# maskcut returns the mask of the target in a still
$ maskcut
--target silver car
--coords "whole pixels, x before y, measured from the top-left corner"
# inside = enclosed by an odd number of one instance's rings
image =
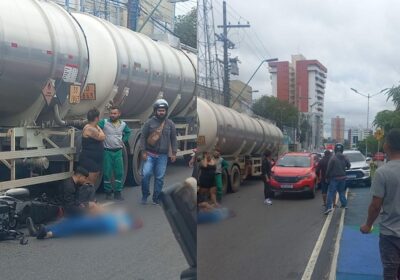
[[[363,185],[370,188],[371,182],[371,178],[370,167],[366,159],[363,154],[359,151],[355,150],[345,150],[343,153],[349,160],[351,164],[351,168],[345,172],[347,177],[346,182],[347,186],[359,185]]]

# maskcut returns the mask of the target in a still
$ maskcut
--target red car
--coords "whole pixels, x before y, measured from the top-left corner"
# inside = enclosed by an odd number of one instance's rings
[[[317,186],[317,177],[315,172],[317,163],[313,154],[309,153],[299,153],[291,152],[281,156],[272,169],[272,174],[270,184],[274,193],[274,194],[287,192],[294,193],[308,193],[314,199]]]

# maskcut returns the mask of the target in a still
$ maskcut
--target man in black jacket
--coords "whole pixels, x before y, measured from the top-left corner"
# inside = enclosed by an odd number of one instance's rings
[[[142,175],[142,196],[141,203],[146,205],[148,196],[150,195],[149,186],[151,178],[154,172],[155,179],[154,182],[153,198],[153,204],[159,205],[159,196],[162,190],[169,154],[172,162],[175,162],[177,150],[177,141],[175,124],[167,116],[169,106],[167,101],[163,99],[159,99],[153,104],[154,116],[145,123],[142,129],[140,142],[143,152],[142,156],[144,161]],[[153,136],[159,136],[155,141]]]
[[[63,181],[60,187],[61,201],[61,205],[64,210],[64,214],[67,216],[71,216],[80,215],[86,213],[89,209],[95,205],[95,192],[94,187],[90,184],[88,184],[88,176],[89,174],[87,170],[78,166],[72,177],[67,179]]]
[[[328,163],[331,157],[331,151],[327,150],[324,153],[324,157],[319,161],[316,169],[316,173],[320,181],[321,190],[322,194],[323,201],[323,205],[326,206],[326,202],[328,186],[328,182],[326,180],[326,172],[328,165]]]
[[[326,209],[324,214],[329,214],[333,210],[332,206],[334,197],[336,196],[336,192],[338,191],[342,209],[347,207],[347,200],[345,196],[345,192],[346,188],[345,186],[346,174],[346,169],[349,169],[351,165],[348,159],[343,155],[344,147],[342,144],[336,144],[334,149],[335,155],[331,157],[329,161],[326,173],[326,177],[329,181],[327,200]]]

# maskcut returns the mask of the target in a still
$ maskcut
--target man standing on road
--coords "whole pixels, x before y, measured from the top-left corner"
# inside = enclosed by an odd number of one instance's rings
[[[336,192],[338,191],[342,209],[347,207],[347,200],[345,194],[346,188],[345,184],[346,176],[346,169],[349,169],[351,165],[348,159],[343,155],[344,147],[342,144],[336,144],[334,149],[335,155],[329,160],[326,175],[327,180],[329,180],[327,199],[326,209],[324,213],[326,215],[330,213],[333,209],[333,201],[336,196]]]
[[[106,199],[109,200],[113,197],[111,195],[113,190],[111,182],[112,177],[114,174],[114,199],[119,200],[123,200],[121,193],[123,186],[124,169],[123,160],[123,156],[124,142],[128,142],[131,132],[131,130],[125,122],[120,119],[121,114],[119,108],[113,105],[110,110],[109,119],[102,119],[98,125],[103,131],[106,137],[104,141],[104,170],[103,168],[104,187],[106,194]]]
[[[368,213],[368,217],[366,223],[359,228],[362,233],[370,233],[374,222],[380,213],[381,217],[380,228],[380,239],[379,244],[384,276],[384,280],[397,279],[399,268],[400,270],[400,179],[400,129],[392,129],[387,135],[385,140],[384,149],[387,154],[389,161],[384,165],[376,170],[371,187],[372,200],[369,206]]]
[[[323,201],[323,205],[326,206],[327,192],[328,188],[328,184],[326,180],[326,172],[328,165],[328,163],[331,157],[331,151],[327,150],[325,150],[324,155],[324,157],[319,161],[316,169],[316,173],[320,181],[322,195]]]
[[[172,120],[167,118],[168,108],[169,106],[167,101],[163,99],[158,99],[153,105],[154,115],[143,125],[140,142],[143,152],[142,156],[144,161],[142,175],[142,196],[141,203],[146,205],[148,196],[150,195],[149,187],[151,178],[154,172],[155,179],[154,182],[154,187],[152,200],[154,205],[159,205],[159,196],[162,190],[165,173],[168,161],[168,157],[171,149],[171,162],[175,162],[177,150],[177,142],[175,125]]]
[[[272,153],[269,149],[264,152],[264,156],[262,160],[262,177],[264,184],[264,204],[271,205],[272,205],[272,199],[271,201],[272,193],[272,192],[270,184],[271,175],[272,161]]]
[[[215,175],[216,179],[217,195],[217,202],[220,203],[222,199],[223,193],[223,183],[222,176],[223,170],[226,170],[229,166],[228,162],[223,158],[222,159],[220,151],[219,149],[215,149],[214,153],[214,157],[216,162],[216,170]]]

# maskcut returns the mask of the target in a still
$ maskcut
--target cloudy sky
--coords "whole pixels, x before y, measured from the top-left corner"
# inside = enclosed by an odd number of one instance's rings
[[[192,8],[196,7],[197,3],[197,1],[195,0],[188,0],[184,2],[177,2],[175,7],[175,12],[176,16],[183,15],[183,14],[187,14]]]
[[[326,136],[330,136],[330,119],[336,116],[345,117],[346,129],[353,127],[366,127],[367,99],[358,95],[349,89],[352,87],[365,94],[373,94],[400,82],[400,37],[398,33],[400,25],[400,2],[395,0],[380,1],[376,0],[367,1],[357,0],[250,0],[227,0],[228,8],[228,20],[233,24],[250,22],[251,27],[246,29],[233,29],[229,31],[230,38],[236,45],[237,49],[230,52],[232,57],[238,56],[241,61],[239,79],[247,81],[263,58],[279,58],[279,60],[290,60],[292,54],[301,53],[308,59],[317,59],[328,68],[325,103],[325,114],[324,119]],[[271,95],[271,88],[268,70],[266,66],[260,69],[250,85],[262,95]],[[390,101],[386,103],[386,96],[382,94],[370,99],[370,124],[378,111],[394,108]],[[222,0],[214,0],[215,25],[222,24]]]

